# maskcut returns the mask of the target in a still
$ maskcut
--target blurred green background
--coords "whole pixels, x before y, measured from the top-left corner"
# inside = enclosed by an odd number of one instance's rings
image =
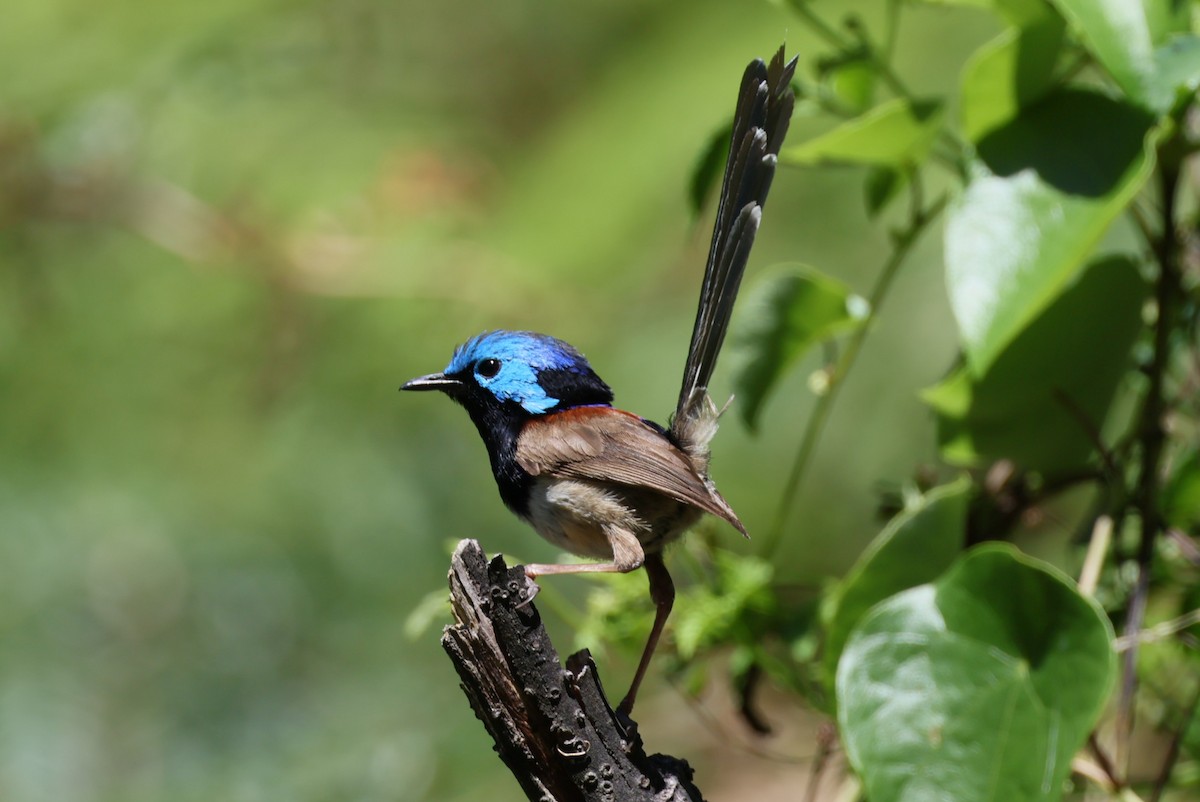
[[[808,68],[818,49],[786,8],[764,2],[479,2],[213,0],[207,3],[62,0],[12,0],[0,25],[0,798],[9,802],[139,800],[452,800],[521,798],[464,700],[433,626],[414,640],[404,634],[409,611],[444,582],[449,542],[467,535],[526,560],[553,561],[558,555],[501,507],[478,437],[463,412],[443,398],[398,396],[403,379],[442,368],[456,343],[488,327],[550,331],[582,348],[626,408],[663,420],[676,395],[708,237],[708,215],[692,220],[685,197],[690,172],[714,129],[731,115],[736,84],[749,57],[769,55],[783,39]],[[937,380],[954,357],[935,234],[901,276],[823,439],[780,557],[780,577],[810,584],[841,571],[878,528],[874,508],[880,484],[897,486],[934,453],[931,422],[915,391]],[[781,171],[750,272],[780,260],[809,262],[866,293],[887,251],[886,225],[865,220],[859,170]],[[673,691],[652,680],[640,714],[651,748],[688,756],[709,799],[793,798],[806,766],[761,759],[704,725]],[[771,401],[758,439],[731,417],[716,442],[714,475],[752,533],[768,526],[812,396],[805,383],[815,358]],[[907,13],[897,63],[919,93],[948,90],[965,55],[997,29],[987,15],[932,6]],[[608,684],[623,688],[632,661],[600,652]],[[806,734],[767,744],[794,757],[813,752]],[[792,142],[828,128],[830,121],[798,115]],[[588,585],[572,577],[555,579],[556,590],[577,601]],[[729,548],[753,553],[756,544],[719,529]],[[728,701],[715,700],[713,714],[737,731]],[[549,623],[568,648],[572,633],[557,619]],[[728,358],[713,390],[728,393]],[[877,19],[876,3],[844,4]]]

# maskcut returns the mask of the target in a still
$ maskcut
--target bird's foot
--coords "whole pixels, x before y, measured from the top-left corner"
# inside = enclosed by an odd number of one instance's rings
[[[519,609],[524,608],[530,604],[541,589],[535,581],[535,576],[526,571],[525,575],[526,579],[526,583],[524,588],[520,592],[521,601],[515,606]]]

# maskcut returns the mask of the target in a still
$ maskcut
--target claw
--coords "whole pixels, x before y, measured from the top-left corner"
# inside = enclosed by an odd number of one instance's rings
[[[531,603],[540,590],[540,588],[536,582],[535,577],[526,570],[525,576],[526,578],[526,585],[523,594],[523,598],[516,606],[517,609],[523,609]]]

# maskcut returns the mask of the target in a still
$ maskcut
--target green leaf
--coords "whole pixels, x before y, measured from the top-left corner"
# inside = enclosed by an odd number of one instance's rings
[[[710,136],[691,174],[688,196],[690,209],[694,217],[698,217],[703,211],[707,198],[719,180],[727,158],[732,134],[732,123],[727,123],[717,128]]]
[[[1047,6],[1040,3],[1016,24],[979,49],[964,67],[960,103],[963,132],[970,141],[977,141],[988,132],[1018,115],[1022,109],[1034,103],[1051,90],[1055,84],[1054,69],[1061,49],[1065,28],[1062,18]]]
[[[771,564],[757,557],[736,555],[718,550],[714,563],[716,578],[712,584],[700,584],[688,589],[679,605],[674,627],[674,635],[677,651],[684,660],[690,660],[702,649],[733,642],[745,642],[753,630],[752,619],[768,616],[774,605],[774,597],[770,585],[773,575]]]
[[[1191,28],[1191,8],[1192,4],[1178,0],[1143,0],[1152,42],[1163,42],[1171,35],[1177,33],[1187,33]]]
[[[809,348],[827,339],[861,325],[867,314],[866,302],[839,282],[804,265],[783,265],[776,268],[754,287],[742,304],[739,332],[735,338],[738,367],[734,381],[742,417],[748,427],[754,431],[764,403],[777,382]]]
[[[420,638],[440,619],[450,622],[451,610],[449,596],[445,588],[439,588],[428,593],[418,602],[405,619],[404,624],[404,633],[409,640],[414,641]]]
[[[938,101],[919,101],[912,104],[903,99],[894,99],[878,106],[867,113],[805,143],[784,149],[780,155],[780,162],[797,165],[828,163],[867,164],[886,166],[903,166],[921,162],[934,142],[942,122],[943,108]]]
[[[862,554],[847,574],[835,587],[822,611],[826,632],[824,661],[831,677],[835,675],[837,663],[845,643],[854,627],[873,605],[903,590],[932,581],[942,574],[961,553],[964,546],[966,518],[971,485],[965,478],[947,485],[932,489],[913,508],[905,510],[893,518]]]
[[[850,762],[863,778],[871,802],[950,800],[1039,802],[1060,799],[1073,754],[1082,744],[1104,706],[1115,674],[1111,626],[1099,607],[1079,594],[1069,578],[1004,544],[991,544],[972,550],[936,583],[907,590],[874,608],[857,627],[845,649],[837,672],[838,722]]]
[[[1026,25],[1032,20],[1042,18],[1046,13],[1044,0],[921,0],[924,4],[969,7],[978,8],[993,11],[1003,18],[1007,24],[1020,27]]]
[[[1171,108],[1182,99],[1186,100],[1194,95],[1200,84],[1200,37],[1189,35],[1174,37],[1155,50],[1156,73],[1154,79],[1154,94],[1160,101],[1164,111]]]
[[[869,218],[874,219],[899,193],[907,185],[907,178],[905,172],[893,168],[879,167],[873,167],[868,170],[864,183],[864,190],[866,207]]]
[[[1179,91],[1196,86],[1199,65],[1197,52],[1200,42],[1193,36],[1182,37],[1165,47],[1156,39],[1177,26],[1177,19],[1159,4],[1117,0],[1054,0],[1055,5],[1080,32],[1086,46],[1129,97],[1158,114],[1166,113],[1174,104]]]
[[[1152,120],[1139,109],[1090,91],[1074,89],[1055,92],[979,141],[977,175],[951,209],[944,236],[948,291],[971,373],[981,376],[1006,345],[1060,293],[1076,273],[1106,229],[1134,197],[1153,169],[1153,137],[1147,136]]]
[[[871,106],[877,81],[877,73],[873,65],[866,59],[855,59],[841,64],[829,74],[830,87],[837,97],[848,107],[858,112],[864,111]]]
[[[596,584],[586,597],[586,613],[576,628],[575,637],[577,648],[585,648],[600,643],[612,644],[634,655],[644,644],[651,627],[653,616],[644,578],[630,573],[603,577],[613,581]]]
[[[848,53],[841,53],[820,61],[817,67],[818,75],[825,89],[836,98],[842,105],[856,113],[861,113],[871,106],[878,77],[878,73],[868,54],[862,48]]]
[[[1007,457],[1026,469],[1053,471],[1084,466],[1094,451],[1094,431],[1099,431],[1119,384],[1129,366],[1131,348],[1141,328],[1141,309],[1148,290],[1131,258],[1110,257],[1092,265],[1001,352],[980,377],[963,367],[938,385],[924,392],[922,397],[938,412],[938,437],[943,456],[951,464],[972,465]]]
[[[1169,522],[1180,529],[1189,530],[1200,525],[1200,450],[1189,453],[1172,471],[1170,479],[1163,492],[1163,514]]]

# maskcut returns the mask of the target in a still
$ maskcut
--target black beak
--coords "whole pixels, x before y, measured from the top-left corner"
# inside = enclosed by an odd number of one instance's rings
[[[400,391],[425,391],[438,390],[451,393],[462,387],[462,383],[459,379],[447,376],[442,373],[435,373],[409,380],[400,387]]]

